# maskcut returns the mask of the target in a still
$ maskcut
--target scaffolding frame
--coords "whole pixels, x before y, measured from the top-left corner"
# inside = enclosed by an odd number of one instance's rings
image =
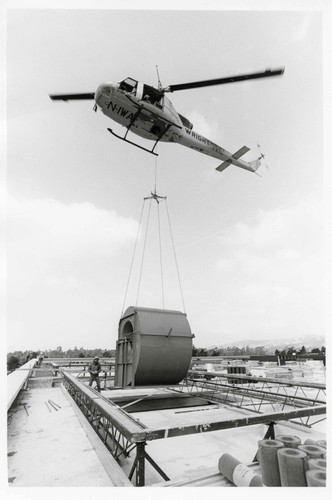
[[[146,462],[147,460],[166,482],[170,480],[165,473],[147,453],[145,447],[148,441],[199,433],[259,424],[268,424],[268,431],[264,438],[271,437],[271,430],[275,422],[282,420],[307,419],[326,414],[326,405],[319,400],[311,400],[309,406],[304,406],[302,397],[293,400],[292,407],[283,410],[262,413],[256,410],[253,415],[248,412],[245,416],[225,420],[211,421],[209,415],[206,416],[206,421],[165,428],[161,427],[151,429],[109,399],[107,399],[95,390],[83,384],[80,379],[75,378],[69,373],[63,370],[64,385],[67,390],[107,448],[116,460],[120,461],[124,458],[128,458],[131,452],[136,453],[129,475],[131,481],[135,472],[135,484],[140,487],[145,485],[145,474]],[[197,381],[187,381],[184,384],[168,388],[170,395],[190,389],[193,394],[196,384],[196,394],[209,401],[216,401],[218,390],[221,395],[224,388],[217,387],[214,382],[211,390],[211,381],[199,380],[199,391],[197,391]],[[233,387],[232,397],[237,396],[242,399],[243,393],[242,388]],[[233,406],[229,400],[226,405]],[[296,407],[297,402],[301,405]],[[307,421],[304,425],[309,425]],[[249,410],[243,406],[243,409]]]
[[[261,413],[262,407],[271,407],[272,411],[277,412],[290,411],[294,409],[308,407],[314,407],[317,405],[326,406],[326,387],[324,384],[312,383],[303,383],[272,379],[266,379],[235,374],[227,375],[224,374],[215,376],[215,372],[202,372],[204,378],[193,378],[193,373],[197,375],[197,372],[189,372],[189,377],[182,382],[179,386],[178,391],[190,394],[205,398],[212,402],[225,404],[249,411],[255,413]],[[298,417],[302,426],[310,427],[326,419],[325,418],[314,421],[310,418],[315,414]],[[310,397],[305,391],[306,387],[308,389],[314,389],[316,393],[314,398]],[[229,383],[229,379],[233,381],[236,379],[236,383]],[[322,395],[324,399],[317,399]],[[258,382],[260,386],[258,390],[257,386]],[[297,394],[302,392],[302,396]],[[210,379],[213,374],[213,380]]]

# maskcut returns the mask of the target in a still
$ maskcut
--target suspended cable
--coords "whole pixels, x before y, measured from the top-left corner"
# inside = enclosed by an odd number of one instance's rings
[[[166,202],[166,210],[170,234],[171,238],[174,257],[182,302],[184,313],[185,311],[185,306],[179,270],[171,224],[167,201],[167,197],[158,195],[156,190],[157,182],[157,159],[155,159],[155,181],[154,192],[151,192],[151,195],[143,199],[143,204],[140,217],[139,225],[132,258],[130,268],[125,294],[122,311],[123,314],[128,291],[137,245],[142,224],[142,221],[146,199],[150,201],[148,212],[146,229],[144,238],[143,251],[141,261],[137,291],[136,300],[136,307],[138,302],[142,278],[145,256],[148,232],[150,220],[152,199],[157,202],[158,237],[159,241],[159,256],[160,266],[161,284],[162,306],[165,309],[165,298],[164,281],[163,260],[162,243],[161,232],[161,221],[159,205],[161,201],[165,200]]]
[[[144,261],[146,244],[148,231],[149,225],[150,214],[151,210],[151,205],[152,199],[151,197],[149,207],[147,224],[144,242],[142,258],[138,285],[136,301],[136,306],[137,306],[139,294],[140,287],[142,274],[143,267]],[[144,198],[144,202],[145,204],[145,200]]]
[[[162,301],[163,309],[165,308],[164,297],[164,290],[163,271],[163,266],[162,253],[161,234],[160,215],[159,206],[159,202],[157,206],[158,208],[158,222],[159,242],[159,246],[160,260],[161,280]]]
[[[157,162],[158,158],[156,156],[155,158],[155,177],[154,192],[156,193],[157,177],[157,169],[158,165]]]
[[[138,241],[140,232],[141,224],[144,208],[145,200],[143,200],[139,223],[134,249],[131,262],[127,284],[123,303],[121,316],[123,315],[125,304],[126,299],[130,281],[132,270],[134,260]]]
[[[166,211],[172,245],[177,275],[184,313],[185,311],[185,305],[179,269],[175,247],[171,223],[167,202],[167,197],[160,196],[155,192],[151,192],[151,196],[144,198],[135,245],[131,263],[122,310],[122,314],[123,314],[131,276],[139,236],[142,224],[142,221],[146,199],[150,201],[148,212],[146,229],[144,238],[143,251],[141,261],[137,291],[136,302],[137,307],[138,302],[142,278],[146,249],[151,212],[152,200],[154,199],[157,203],[158,230],[160,267],[161,283],[162,307],[165,308],[165,298],[164,281],[163,260],[162,246],[161,229],[161,221],[159,205],[161,201],[165,200],[166,204]]]
[[[172,244],[174,256],[177,272],[178,279],[181,296],[182,300],[184,314],[186,312],[185,310],[185,306],[183,294],[180,277],[179,269],[177,259],[174,242],[171,225],[169,213],[168,208],[167,201],[165,198],[166,209],[169,226],[171,237]]]

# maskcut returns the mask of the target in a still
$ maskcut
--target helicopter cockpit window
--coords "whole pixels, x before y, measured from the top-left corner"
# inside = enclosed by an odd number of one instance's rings
[[[132,93],[136,93],[137,83],[138,83],[137,81],[132,79],[133,78],[127,78],[121,82],[120,83],[119,88],[128,92]]]
[[[156,105],[159,107],[162,107],[162,101],[163,93],[153,87],[152,87],[148,85],[144,85],[143,90],[143,99],[146,101]]]
[[[183,115],[179,114],[180,118],[182,122],[185,127],[191,130],[193,128],[193,124],[186,118]]]

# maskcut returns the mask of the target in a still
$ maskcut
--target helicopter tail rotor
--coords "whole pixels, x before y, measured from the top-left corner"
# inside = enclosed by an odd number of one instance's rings
[[[257,143],[257,147],[259,152],[259,156],[258,160],[263,160],[263,163],[267,170],[269,170],[269,167],[266,162],[265,158],[265,154],[262,153],[261,148],[259,143]]]

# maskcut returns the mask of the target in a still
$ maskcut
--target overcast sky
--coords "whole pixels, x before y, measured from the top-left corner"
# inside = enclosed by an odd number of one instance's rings
[[[7,350],[85,347],[115,348],[118,324],[122,311],[129,271],[144,197],[149,195],[157,180],[157,192],[167,199],[186,312],[198,346],[211,346],[244,339],[284,338],[325,333],[323,317],[323,134],[322,17],[320,11],[203,10],[199,11],[107,10],[65,10],[13,9],[7,16],[7,145],[8,281]],[[108,126],[120,133],[125,130],[92,108],[93,102],[51,102],[48,93],[93,92],[104,81],[120,81],[127,76],[157,86],[156,64],[163,86],[285,66],[284,77],[172,93],[171,100],[178,111],[193,121],[194,129],[233,153],[244,145],[253,149],[243,159],[252,160],[258,156],[257,141],[266,156],[268,168],[263,164],[259,176],[232,166],[222,173],[216,171],[219,161],[175,144],[160,143],[157,158],[118,140],[107,132]],[[157,223],[157,205],[153,202],[138,304],[149,307],[162,307]],[[165,308],[184,310],[170,240],[165,203],[161,203]],[[135,305],[146,221],[144,217],[125,306]]]

